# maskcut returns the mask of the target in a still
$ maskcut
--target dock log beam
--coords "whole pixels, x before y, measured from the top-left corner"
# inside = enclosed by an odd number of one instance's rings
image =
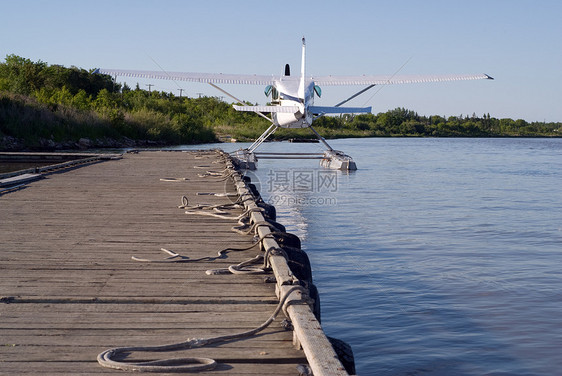
[[[303,350],[309,363],[310,368],[315,376],[347,376],[348,374],[338,358],[320,324],[314,315],[309,305],[301,303],[301,294],[298,290],[289,296],[286,310],[294,328],[294,344]],[[276,282],[276,293],[278,297],[283,296],[292,286],[296,279],[289,268],[285,257],[278,255],[269,255],[269,263],[272,267]],[[231,159],[227,159],[227,168],[236,171],[232,176],[238,193],[247,210],[251,210],[251,223],[263,223],[265,219],[260,211],[240,173],[235,167]],[[265,225],[257,225],[257,234],[263,239],[263,250],[274,249],[281,247],[274,238],[264,237],[271,233],[269,226]],[[290,301],[299,302],[291,305]]]

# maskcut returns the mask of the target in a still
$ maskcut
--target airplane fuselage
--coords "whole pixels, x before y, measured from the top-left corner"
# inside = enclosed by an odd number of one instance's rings
[[[273,120],[275,125],[285,128],[305,128],[311,125],[313,120],[313,114],[307,109],[314,104],[314,82],[310,80],[306,82],[300,80],[288,79],[275,81],[274,85],[278,96],[274,101],[282,106],[299,108],[296,112],[288,113],[278,112],[273,114]],[[304,95],[298,92],[303,90],[300,88],[304,86]]]

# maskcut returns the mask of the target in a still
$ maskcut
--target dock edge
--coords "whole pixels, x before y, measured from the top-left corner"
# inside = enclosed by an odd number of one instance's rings
[[[293,326],[293,342],[296,347],[303,350],[314,376],[345,376],[349,375],[340,361],[331,343],[308,304],[302,304],[302,298],[300,292],[296,291],[289,296],[285,311],[289,316]],[[226,162],[226,168],[232,171],[232,178],[238,194],[244,204],[246,210],[251,211],[250,218],[253,223],[263,223],[265,219],[256,202],[249,187],[244,180],[242,174],[229,154],[219,151]],[[290,269],[286,259],[283,255],[269,254],[269,263],[272,267],[276,282],[276,294],[278,298],[285,295],[297,280]],[[264,250],[281,248],[274,238],[265,236],[271,233],[270,227],[266,225],[257,225],[257,232],[260,238],[264,237],[262,245]]]

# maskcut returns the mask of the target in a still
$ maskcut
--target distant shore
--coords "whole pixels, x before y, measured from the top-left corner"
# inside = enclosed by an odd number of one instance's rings
[[[135,140],[127,138],[123,138],[118,140],[109,138],[97,139],[92,139],[84,137],[80,138],[75,141],[56,142],[51,139],[44,139],[34,140],[34,143],[31,147],[25,139],[19,139],[9,136],[5,136],[0,139],[0,152],[17,152],[40,151],[46,152],[57,151],[84,151],[92,149],[119,149],[138,148],[155,147],[174,146],[170,144],[149,140]]]
[[[39,142],[30,147],[24,140],[8,136],[3,136],[0,140],[0,152],[42,152],[75,151],[104,150],[113,151],[123,149],[171,147],[185,145],[201,145],[209,143],[221,143],[252,142],[252,139],[247,139],[228,141],[220,141],[222,140],[188,143],[172,143],[149,140],[136,140],[125,138],[118,140],[106,138],[92,140],[88,138],[81,138],[75,141],[56,142],[49,139],[39,139]],[[343,137],[327,138],[327,139],[350,138],[449,138],[555,138],[562,137],[557,135],[553,136],[544,136],[540,135],[534,136],[515,136],[511,135],[499,136],[427,136],[363,136],[351,135],[348,137]],[[273,138],[268,141],[275,142],[290,141],[291,138],[282,137],[280,138]],[[314,137],[300,137],[301,142],[305,142],[309,139],[315,141]]]

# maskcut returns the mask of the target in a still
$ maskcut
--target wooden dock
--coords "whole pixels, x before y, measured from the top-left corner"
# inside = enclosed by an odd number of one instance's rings
[[[131,256],[159,261],[170,255],[162,252],[161,248],[172,250],[191,260],[216,256],[218,250],[233,247],[249,247],[254,236],[235,234],[231,229],[236,220],[189,214],[179,207],[183,195],[190,204],[228,204],[237,198],[196,194],[230,192],[245,196],[244,185],[238,175],[226,180],[204,173],[208,170],[221,170],[226,167],[216,152],[174,152],[156,151],[124,155],[122,159],[93,163],[61,173],[50,174],[19,189],[0,195],[0,374],[89,375],[130,373],[101,367],[95,357],[108,348],[126,346],[152,346],[184,341],[189,338],[205,338],[242,332],[257,327],[267,319],[275,309],[281,296],[291,283],[278,276],[277,283],[264,283],[264,275],[205,274],[208,269],[224,268],[263,253],[256,247],[247,251],[229,252],[226,258],[197,262],[153,263],[134,261]],[[298,375],[297,366],[308,365],[316,374],[348,375],[337,360],[320,327],[306,304],[295,304],[285,309],[294,323],[295,332],[283,326],[283,313],[265,330],[249,338],[171,353],[131,354],[130,358],[140,360],[176,357],[211,357],[218,363],[216,368],[198,374],[257,375]],[[285,273],[278,259],[283,257],[272,255],[272,269]],[[240,215],[245,209],[233,209],[227,216]],[[267,226],[258,226],[262,235],[270,230]],[[262,216],[257,210],[252,216]]]

